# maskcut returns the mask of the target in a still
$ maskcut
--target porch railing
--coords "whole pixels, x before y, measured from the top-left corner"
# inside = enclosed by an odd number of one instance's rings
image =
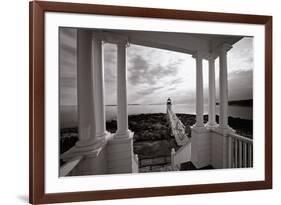
[[[133,172],[135,173],[139,172],[139,162],[138,155],[136,154],[134,154],[133,159]]]
[[[178,145],[180,146],[184,145],[189,142],[188,134],[186,132],[186,128],[176,115],[171,109],[168,109],[167,112],[169,122],[171,130],[172,135],[174,136]]]
[[[231,133],[227,136],[229,137],[228,142],[228,158],[229,156],[228,163],[228,167],[231,168],[238,168],[253,167],[253,140],[234,133]]]
[[[171,165],[173,170],[175,171],[180,170],[180,165],[183,163],[187,162],[191,160],[191,145],[189,141],[188,143],[179,148],[176,152],[174,148],[171,151]]]
[[[80,156],[82,157],[77,157],[67,162],[63,165],[60,167],[59,172],[59,176],[62,177],[67,176],[79,163],[82,159],[84,157]]]

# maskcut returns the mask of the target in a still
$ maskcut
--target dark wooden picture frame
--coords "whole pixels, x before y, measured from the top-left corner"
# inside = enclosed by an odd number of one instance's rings
[[[29,19],[30,23],[29,44],[30,49],[29,60],[30,64],[29,87],[30,94],[29,115],[30,130],[29,149],[29,202],[34,204],[43,203],[70,202],[79,201],[98,200],[128,198],[161,196],[187,194],[251,190],[272,188],[272,16],[267,16],[206,12],[175,10],[127,7],[111,6],[84,4],[66,3],[34,1],[29,3]],[[44,101],[46,97],[44,89],[44,16],[45,12],[58,12],[105,15],[134,17],[187,20],[233,23],[256,24],[265,25],[265,49],[264,53],[265,57],[265,124],[265,142],[264,146],[265,152],[265,180],[261,181],[257,181],[193,185],[142,188],[94,191],[46,194],[44,187],[44,134],[45,130],[44,123]]]

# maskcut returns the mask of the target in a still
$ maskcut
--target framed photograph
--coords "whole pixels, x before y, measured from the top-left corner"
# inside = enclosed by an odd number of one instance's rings
[[[30,179],[30,204],[48,203],[158,196],[264,189],[272,189],[272,16],[267,16],[191,11],[113,6],[37,1],[32,1],[30,5]]]

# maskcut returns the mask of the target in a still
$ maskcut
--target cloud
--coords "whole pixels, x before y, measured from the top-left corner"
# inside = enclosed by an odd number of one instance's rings
[[[229,60],[229,71],[231,72],[237,70],[252,70],[253,68],[253,38],[249,37],[244,37],[244,38],[240,40],[240,41],[233,45],[233,47],[229,52],[228,58]]]
[[[65,105],[73,105],[77,104],[77,80],[76,57],[76,29],[66,28],[60,28],[59,33],[60,37],[59,42],[60,47],[59,48],[59,62],[60,70],[59,68],[60,76],[60,104]]]
[[[177,78],[170,81],[169,84],[171,85],[175,85],[180,84],[185,81],[184,80],[181,76],[181,78]]]
[[[163,88],[162,86],[159,86],[155,87],[151,87],[144,89],[142,89],[136,92],[137,94],[142,95],[148,95],[153,93],[153,92]]]
[[[164,77],[176,75],[178,70],[177,67],[180,62],[178,61],[170,62],[167,64],[161,64],[159,63],[155,65],[156,64],[151,64],[149,63],[149,59],[145,59],[142,55],[137,54],[130,59],[130,63],[128,67],[128,71],[129,76],[128,79],[130,84],[134,85],[143,84],[152,85],[156,85],[160,79],[164,78]]]
[[[104,75],[105,83],[108,84],[112,84],[116,82],[117,76],[117,55],[116,46],[112,44],[105,44],[104,47]]]
[[[166,90],[168,91],[172,91],[177,89],[177,87],[170,87]]]
[[[195,61],[189,55],[170,51],[135,45],[132,44],[127,50],[127,64],[128,86],[128,103],[160,103],[168,97],[172,97],[175,103],[187,103],[191,104],[195,102]],[[228,76],[229,84],[229,100],[252,98],[253,94],[253,38],[244,38],[233,46],[228,56],[229,72]],[[60,93],[61,104],[76,104],[77,100],[76,89],[77,85],[76,56],[76,29],[64,28],[60,30]],[[104,46],[104,69],[105,91],[105,104],[116,104],[117,82],[117,50],[116,45],[107,43]],[[208,96],[208,74],[204,68],[204,101]],[[217,81],[216,85],[218,94],[219,83]],[[215,64],[218,66],[218,59]],[[216,76],[218,80],[218,71]]]

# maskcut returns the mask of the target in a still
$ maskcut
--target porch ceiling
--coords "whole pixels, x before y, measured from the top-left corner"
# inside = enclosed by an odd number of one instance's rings
[[[199,51],[206,59],[211,52],[213,55],[218,56],[218,53],[220,46],[226,43],[232,45],[239,41],[244,36],[219,35],[203,34],[199,34],[163,32],[139,31],[110,30],[103,30],[104,35],[117,36],[124,36],[129,39],[130,43],[138,45],[151,47],[168,50],[185,53],[192,55]]]

